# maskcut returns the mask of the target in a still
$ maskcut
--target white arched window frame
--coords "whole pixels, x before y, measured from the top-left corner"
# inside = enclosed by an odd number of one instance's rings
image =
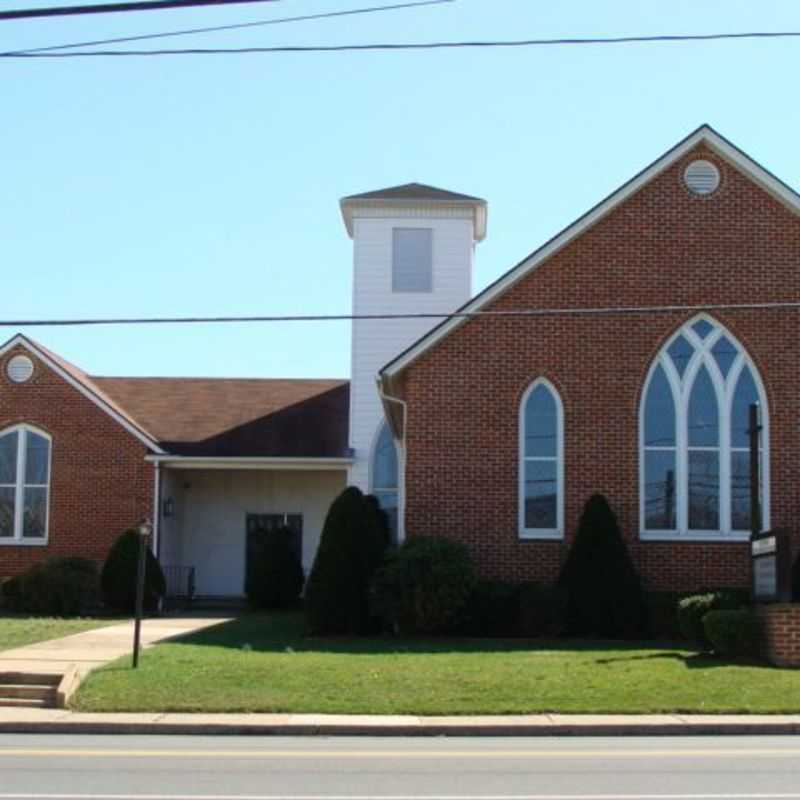
[[[397,542],[400,535],[401,496],[400,487],[400,459],[397,445],[387,421],[383,421],[379,426],[374,438],[370,461],[370,493],[375,496],[383,510],[388,514],[393,542]]]
[[[48,540],[52,437],[42,430],[27,424],[20,424],[0,431],[0,545],[46,545]]]
[[[523,539],[562,539],[564,534],[564,417],[563,406],[560,395],[551,382],[544,378],[539,378],[532,383],[525,392],[520,402],[518,426],[519,434],[518,469],[518,527],[519,537]],[[526,419],[526,412],[530,401],[537,390],[545,391],[554,404],[554,448],[537,452],[526,446],[530,436]],[[538,480],[529,473],[538,474],[537,465],[543,468],[544,475],[543,480],[551,482],[555,493],[554,525],[541,526],[533,525],[528,517],[529,486],[531,480]]]
[[[748,370],[757,396],[762,430],[760,444],[762,529],[770,526],[770,508],[769,411],[764,387],[757,368],[738,339],[709,315],[700,315],[687,322],[667,341],[650,367],[641,398],[639,412],[639,458],[640,538],[667,540],[748,540],[751,526],[734,512],[734,457],[742,461],[750,454],[746,443],[732,433],[733,407],[741,377]],[[711,528],[692,524],[689,499],[690,456],[705,450],[711,459],[717,454],[718,500],[718,524]],[[648,477],[646,471],[647,456],[659,453],[674,454],[674,468],[672,488],[674,525],[661,527],[648,523]],[[659,369],[668,383],[674,409],[674,444],[652,446],[646,442],[645,415],[649,393]],[[689,423],[692,394],[699,377],[702,382],[710,381],[716,402],[718,439],[714,444],[691,442]],[[669,350],[681,344],[681,336],[688,346],[683,346],[685,365],[678,367]],[[715,353],[715,347],[729,355],[723,363]],[[747,486],[737,486],[739,494],[749,496]],[[740,485],[745,480],[739,471],[738,477]]]

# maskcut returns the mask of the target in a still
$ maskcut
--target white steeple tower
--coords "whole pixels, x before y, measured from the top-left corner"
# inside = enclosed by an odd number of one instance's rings
[[[474,245],[485,237],[488,205],[481,199],[414,183],[343,198],[341,208],[345,224],[354,246],[353,275],[353,315],[450,312],[471,299]],[[371,476],[371,457],[384,416],[375,381],[379,369],[441,321],[433,318],[391,320],[357,320],[353,321],[350,409],[350,443],[355,459],[348,481],[366,492],[374,489],[383,502],[379,476]]]

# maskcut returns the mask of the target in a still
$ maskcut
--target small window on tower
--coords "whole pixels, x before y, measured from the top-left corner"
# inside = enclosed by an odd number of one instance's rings
[[[395,228],[393,232],[392,275],[392,292],[432,292],[432,275],[433,258],[432,247],[432,230],[425,228]]]

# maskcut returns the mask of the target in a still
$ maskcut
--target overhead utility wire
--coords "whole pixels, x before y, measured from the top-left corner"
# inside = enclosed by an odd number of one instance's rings
[[[208,33],[288,23],[323,19],[388,11],[398,10],[456,2],[456,0],[419,0],[411,2],[338,11],[234,24],[180,30],[150,34],[80,42],[67,44],[24,49],[2,53],[0,55],[9,55],[13,53],[32,53],[53,51],[84,47],[187,35]]]
[[[291,45],[264,47],[170,49],[148,50],[106,50],[48,53],[30,53],[22,52],[0,53],[1,58],[59,58],[192,55],[307,53],[425,50],[448,49],[516,48],[546,46],[597,45],[618,45],[642,43],[679,43],[699,41],[793,38],[800,37],[800,31],[774,31],[765,32],[715,33],[711,34],[608,37],[443,42],[350,44],[344,45]],[[236,0],[236,2],[250,2],[259,0]]]
[[[0,21],[7,20],[61,16],[70,16],[124,12],[133,12],[207,6],[220,6],[249,3],[264,2],[277,2],[281,0],[130,0],[130,1],[113,3],[11,10],[5,11],[0,11]]]
[[[366,320],[436,319],[442,320],[480,318],[567,316],[627,315],[649,313],[667,313],[697,311],[775,310],[800,310],[800,301],[778,301],[762,303],[725,304],[711,304],[574,308],[516,309],[509,310],[402,313],[318,315],[281,315],[198,317],[165,317],[27,320],[0,320],[0,327],[18,327],[124,325],[250,323],[351,321]]]

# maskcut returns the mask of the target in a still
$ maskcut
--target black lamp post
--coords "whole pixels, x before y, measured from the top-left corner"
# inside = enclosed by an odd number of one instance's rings
[[[144,519],[136,528],[139,535],[139,546],[136,591],[134,636],[132,668],[138,668],[140,644],[141,623],[143,612],[144,589],[145,585],[146,555],[147,541],[152,531],[152,525],[148,519]]]

